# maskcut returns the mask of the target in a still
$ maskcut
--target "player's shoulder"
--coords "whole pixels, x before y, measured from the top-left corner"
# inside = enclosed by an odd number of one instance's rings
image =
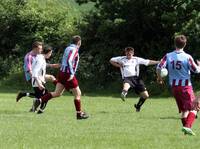
[[[44,59],[44,55],[42,54],[37,54],[36,56],[36,60],[43,60]]]

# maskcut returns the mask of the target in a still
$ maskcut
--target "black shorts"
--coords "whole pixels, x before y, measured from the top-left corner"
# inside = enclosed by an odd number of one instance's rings
[[[49,92],[47,91],[49,90],[45,89],[40,90],[39,87],[34,87],[35,95],[36,98],[38,99],[42,97],[43,96]]]
[[[128,83],[131,87],[132,88],[134,89],[136,94],[140,94],[142,92],[146,91],[146,88],[144,84],[143,80],[136,76],[132,76],[134,77],[125,77],[123,81],[123,83]]]

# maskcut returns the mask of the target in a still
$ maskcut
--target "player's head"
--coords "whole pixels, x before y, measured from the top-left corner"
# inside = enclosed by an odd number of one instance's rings
[[[130,47],[126,47],[125,50],[125,54],[129,60],[130,59],[133,57],[134,53],[134,48]]]
[[[34,41],[36,42],[33,42],[32,46],[32,50],[36,52],[34,53],[40,54],[43,50],[43,43],[38,41]]]
[[[53,49],[51,46],[45,46],[42,53],[43,55],[44,53],[45,59],[49,59],[51,57]]]
[[[187,40],[186,36],[183,35],[179,35],[175,37],[174,42],[176,48],[181,49],[185,47],[187,42]]]
[[[76,35],[72,37],[72,44],[73,44],[77,45],[78,49],[81,45],[81,37],[78,35]]]

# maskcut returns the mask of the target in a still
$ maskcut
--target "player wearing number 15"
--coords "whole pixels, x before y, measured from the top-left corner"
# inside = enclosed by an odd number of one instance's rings
[[[195,98],[193,91],[193,90],[190,77],[190,71],[194,72],[195,73],[200,73],[200,66],[196,65],[192,57],[184,51],[184,47],[186,46],[187,40],[185,36],[183,35],[180,35],[176,36],[174,41],[176,49],[172,52],[166,54],[158,65],[157,70],[158,78],[159,82],[162,82],[162,79],[159,73],[160,70],[167,67],[169,74],[168,73],[169,79],[169,83],[171,87],[174,98],[175,97],[178,108],[180,113],[182,114],[181,117],[183,127],[182,130],[185,134],[194,135],[194,134],[191,128],[196,116],[197,112],[197,111],[193,109],[193,106]]]

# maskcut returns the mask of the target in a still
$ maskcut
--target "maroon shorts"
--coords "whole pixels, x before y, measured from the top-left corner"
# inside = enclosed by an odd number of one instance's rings
[[[76,78],[76,77],[75,75],[71,81],[66,81],[69,79],[70,75],[70,74],[65,72],[59,71],[57,78],[58,82],[64,85],[65,89],[68,90],[73,89],[71,88],[76,88],[78,86],[78,82]]]
[[[179,111],[179,113],[186,111],[191,110],[193,109],[193,105],[195,98],[195,97],[192,86],[174,86],[173,88],[172,86],[172,91],[174,98],[175,96],[176,101]]]

